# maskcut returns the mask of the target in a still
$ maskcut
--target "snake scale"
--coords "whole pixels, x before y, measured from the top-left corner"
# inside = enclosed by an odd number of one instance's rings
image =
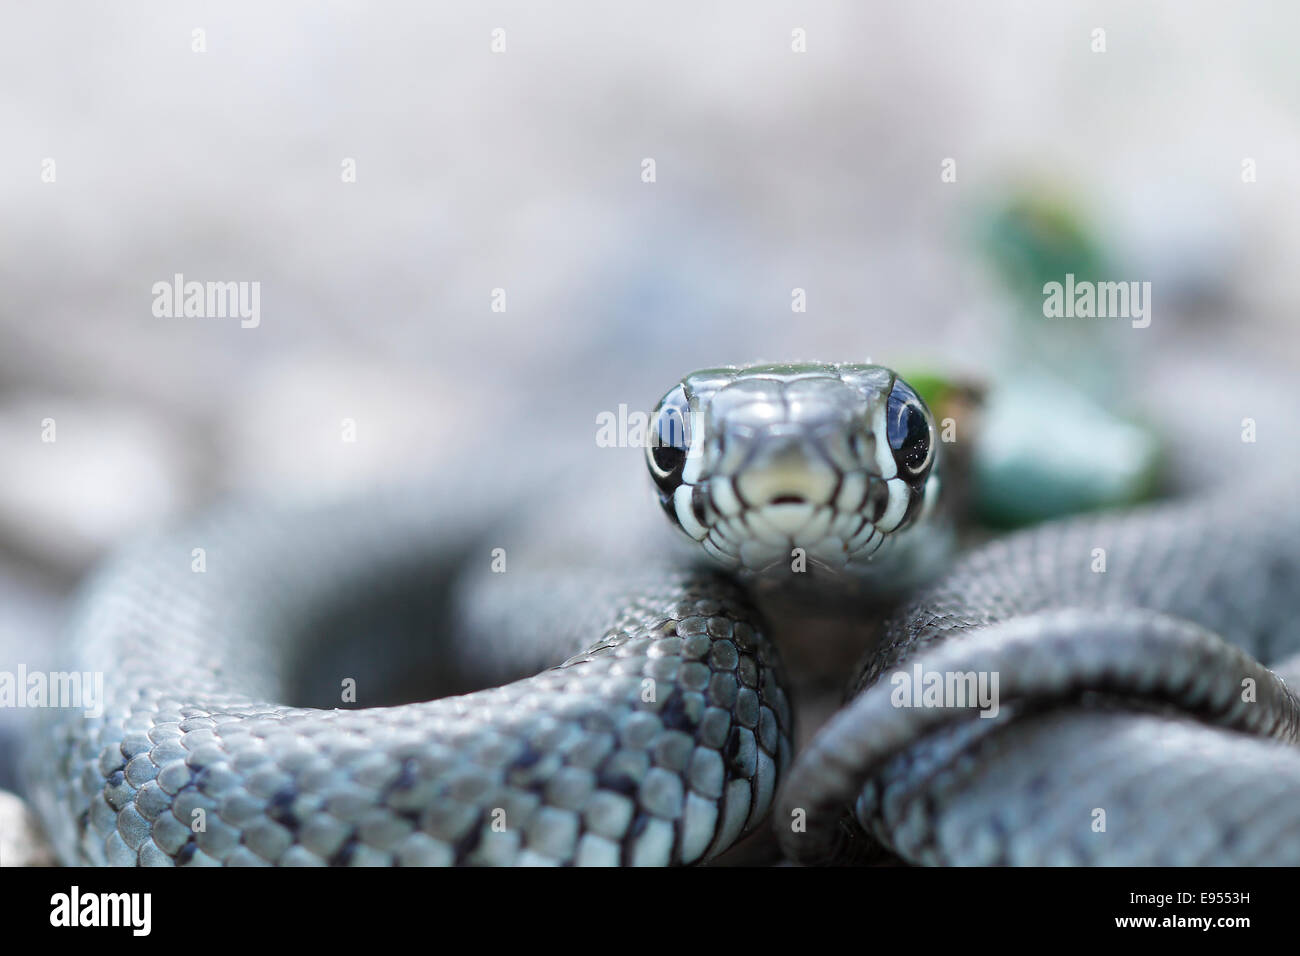
[[[655,408],[647,457],[661,506],[694,549],[688,558],[653,546],[623,487],[601,509],[599,479],[530,501],[506,502],[487,478],[383,491],[324,508],[226,507],[184,529],[142,539],[100,570],[83,592],[66,647],[69,666],[106,675],[103,715],[51,710],[25,754],[29,792],[63,861],[113,865],[672,864],[708,861],[767,823],[788,859],[831,863],[882,845],[905,860],[924,863],[1300,863],[1300,706],[1285,682],[1300,653],[1300,516],[1291,487],[1246,480],[1142,510],[1062,520],[992,541],[935,574],[890,615],[854,681],[850,701],[796,755],[791,694],[762,597],[778,586],[876,591],[921,565],[944,535],[938,442],[930,409],[893,371],[863,364],[708,369],[685,377]],[[895,674],[997,674],[998,716],[983,720],[972,706],[899,706]]]

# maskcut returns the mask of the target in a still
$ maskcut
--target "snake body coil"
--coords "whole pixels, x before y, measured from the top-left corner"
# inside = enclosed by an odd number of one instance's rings
[[[742,593],[730,583],[708,574],[669,573],[625,603],[602,637],[568,648],[564,665],[502,687],[423,703],[355,710],[291,707],[282,703],[298,667],[295,633],[324,626],[310,609],[336,589],[382,590],[434,573],[433,555],[393,553],[392,541],[411,539],[410,515],[401,509],[358,513],[341,525],[338,513],[266,525],[247,516],[224,527],[193,528],[191,539],[207,542],[207,572],[196,575],[175,558],[188,553],[180,540],[149,544],[150,559],[130,556],[87,607],[79,627],[78,666],[105,672],[108,705],[102,718],[66,715],[41,753],[36,803],[60,810],[46,817],[63,858],[112,865],[620,863],[658,865],[699,860],[727,846],[768,812],[779,773],[789,762],[789,711],[774,650]],[[414,628],[429,618],[410,609]]]
[[[1239,490],[1115,515],[1057,521],[995,542],[961,559],[941,581],[899,611],[856,682],[857,695],[800,755],[777,814],[803,808],[810,822],[807,834],[780,833],[787,852],[806,861],[834,858],[853,831],[844,814],[852,804],[857,821],[892,849],[917,862],[959,864],[1236,864],[1300,863],[1300,705],[1287,682],[1300,676],[1300,510],[1258,506],[1261,501],[1282,501],[1285,491],[1276,486],[1243,495]],[[926,674],[997,674],[1000,714],[985,721],[972,707],[899,708],[890,676],[919,670]]]
[[[862,580],[912,561],[907,548],[941,532],[927,521],[938,488],[933,421],[923,402],[891,371],[874,366],[766,366],[696,372],[669,392],[656,410],[648,463],[664,510],[716,567],[653,561],[615,508],[605,554],[569,566],[551,534],[534,535],[538,558],[513,556],[507,574],[487,574],[489,529],[511,542],[513,510],[428,488],[295,513],[236,508],[124,552],[89,584],[73,625],[69,653],[76,669],[105,674],[106,707],[99,717],[55,711],[26,758],[31,794],[64,861],[119,865],[660,864],[700,862],[719,854],[776,808],[775,828],[787,856],[821,862],[870,835],[914,862],[1300,862],[1300,708],[1283,679],[1300,644],[1299,508],[1263,509],[1242,490],[1134,514],[1051,524],[974,551],[892,618],[856,684],[859,693],[793,761],[791,708],[775,647],[745,585],[802,561]],[[980,720],[969,708],[902,708],[891,697],[891,675],[918,664],[937,673],[996,672],[1002,697],[998,719]],[[453,694],[429,701],[425,685],[376,700],[363,691],[434,673]],[[351,681],[366,709],[340,709]],[[194,546],[206,549],[201,574],[188,562]]]

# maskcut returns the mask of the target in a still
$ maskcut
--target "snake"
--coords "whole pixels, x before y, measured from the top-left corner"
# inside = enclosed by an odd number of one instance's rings
[[[105,675],[101,713],[46,709],[23,754],[28,792],[62,861],[102,865],[671,865],[715,861],[749,834],[767,835],[785,861],[835,864],[884,856],[922,864],[1300,862],[1300,706],[1287,681],[1300,673],[1300,571],[1293,486],[1233,471],[1218,488],[1152,505],[1053,521],[954,553],[954,470],[926,401],[897,373],[880,365],[814,363],[706,368],[683,377],[654,407],[642,442],[657,519],[617,456],[538,474],[512,460],[317,506],[232,502],[183,527],[141,537],[98,570],[81,591],[62,653],[69,669]],[[817,654],[815,617],[848,617],[871,635],[839,711],[796,753],[794,688],[784,659]],[[899,687],[929,675],[996,679],[996,700],[917,699]],[[502,492],[507,473],[531,491]]]

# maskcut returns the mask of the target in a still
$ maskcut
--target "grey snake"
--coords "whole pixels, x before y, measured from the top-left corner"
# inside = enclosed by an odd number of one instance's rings
[[[942,453],[930,409],[900,377],[877,365],[805,365],[701,370],[671,389],[652,415],[647,458],[660,504],[692,551],[674,556],[629,509],[644,493],[615,462],[579,481],[570,462],[540,483],[548,492],[502,501],[500,462],[455,481],[395,487],[321,508],[232,505],[180,530],[142,538],[101,569],[83,591],[65,649],[69,668],[106,675],[103,715],[52,709],[27,743],[29,792],[63,861],[118,865],[682,864],[717,858],[743,835],[770,825],[786,859],[829,863],[887,850],[914,863],[1300,863],[1300,706],[1286,682],[1300,651],[1300,515],[1291,486],[1244,482],[1140,510],[1062,520],[1001,538],[950,561],[951,534],[939,484]],[[796,754],[791,693],[777,647],[810,635],[774,632],[766,604],[789,593],[829,614],[858,614],[905,594],[876,634],[842,709]],[[900,706],[896,674],[997,675],[997,716],[948,701]]]

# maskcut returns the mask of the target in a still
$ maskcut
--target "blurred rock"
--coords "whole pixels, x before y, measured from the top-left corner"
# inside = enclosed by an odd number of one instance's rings
[[[346,354],[322,353],[271,365],[265,372],[251,377],[240,397],[220,422],[220,491],[287,498],[299,503],[347,490],[417,475],[438,463],[466,465],[473,448],[499,436],[481,434],[476,430],[494,417],[504,389],[493,390],[487,381],[477,393],[451,387],[434,376],[421,377],[364,362]]]
[[[1159,293],[1162,312],[1173,310],[1191,315],[1203,315],[1231,300],[1242,270],[1243,239],[1239,208],[1227,202],[1212,184],[1195,184],[1183,181],[1152,180],[1136,190],[1121,193],[1112,226],[1128,272],[1114,278],[1148,280]]]
[[[1125,420],[1061,381],[1028,375],[1002,383],[987,397],[974,458],[974,494],[980,519],[995,526],[1011,527],[1038,522],[1072,513],[1136,503],[1156,491],[1162,450],[1155,432],[1134,420]]]
[[[52,396],[26,396],[0,405],[0,442],[6,475],[0,486],[0,546],[29,557],[43,567],[68,575],[80,572],[117,540],[142,525],[168,517],[187,504],[192,487],[185,449],[163,418],[131,406]]]
[[[0,790],[0,866],[8,867],[37,866],[54,866],[57,862],[35,816],[26,803],[8,791]]]

